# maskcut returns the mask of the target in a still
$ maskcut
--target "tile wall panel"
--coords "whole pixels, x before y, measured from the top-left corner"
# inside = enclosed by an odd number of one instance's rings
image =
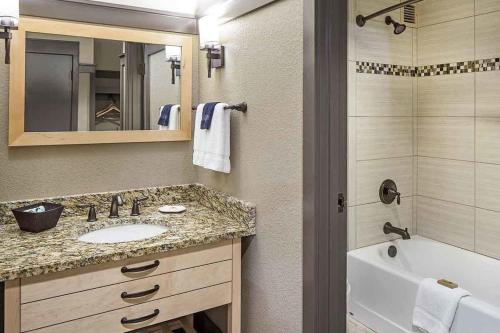
[[[480,162],[500,164],[500,118],[476,118],[476,160]]]
[[[500,211],[500,165],[481,163],[476,163],[476,207],[497,211]]]
[[[467,18],[465,19],[451,21],[419,28],[418,31],[418,66],[424,65],[439,64],[470,60],[474,59],[474,18]]]
[[[483,14],[495,11],[500,11],[500,1],[498,0],[475,0],[475,8],[476,14]]]
[[[481,117],[500,117],[500,71],[492,71],[488,72],[475,73],[475,83],[476,105],[476,116]]]
[[[418,196],[417,201],[417,234],[429,238],[470,250],[474,250],[474,207],[467,206],[449,202]]]
[[[468,17],[474,16],[474,0],[425,0],[426,4],[416,5],[418,13],[418,21],[419,27],[422,27],[430,25]]]
[[[356,102],[356,116],[412,116],[413,111],[412,98],[412,78],[387,75],[378,75],[357,73],[356,86],[357,95]]]
[[[500,212],[485,210],[477,208],[475,217],[476,219],[476,236],[475,243],[477,252],[485,255],[500,259]]]
[[[475,201],[474,191],[475,177],[475,167],[474,162],[452,160],[437,158],[418,157],[418,195],[424,196],[437,199],[442,199],[453,202],[473,206]]]
[[[461,160],[470,161],[474,161],[474,117],[418,117],[418,156],[435,157]]]
[[[357,117],[357,139],[357,160],[364,160],[396,157],[409,156],[413,155],[412,129],[412,117]]]
[[[498,33],[500,30],[500,11],[495,12],[480,16],[480,19],[477,19],[475,23],[475,53],[476,59],[496,58],[500,56],[500,34]]]
[[[475,80],[474,73],[468,74],[446,75],[440,76],[420,77],[417,79],[418,83],[418,116],[474,116],[474,88]]]

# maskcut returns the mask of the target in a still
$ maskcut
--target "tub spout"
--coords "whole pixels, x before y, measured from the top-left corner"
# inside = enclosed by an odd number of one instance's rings
[[[387,222],[384,224],[383,231],[385,234],[389,234],[394,233],[399,235],[405,240],[407,240],[411,238],[407,228],[403,229],[394,226],[389,222]]]

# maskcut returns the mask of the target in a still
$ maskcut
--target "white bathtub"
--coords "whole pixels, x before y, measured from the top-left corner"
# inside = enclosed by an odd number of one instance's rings
[[[388,333],[417,332],[412,327],[412,313],[419,282],[423,277],[442,278],[458,283],[460,287],[470,291],[472,296],[463,299],[459,305],[451,333],[500,333],[500,261],[418,236],[413,236],[411,240],[398,240],[350,251],[348,255],[348,279],[350,286],[350,294],[348,302],[348,310],[355,319],[379,333]],[[389,245],[396,245],[398,252],[395,258],[388,257]]]

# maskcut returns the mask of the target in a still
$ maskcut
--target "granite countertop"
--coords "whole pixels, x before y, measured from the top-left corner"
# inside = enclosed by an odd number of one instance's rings
[[[15,223],[6,223],[0,226],[0,243],[2,247],[0,254],[0,281],[22,278],[124,259],[213,243],[223,240],[255,235],[255,206],[206,188],[201,185],[187,185],[174,188],[174,192],[179,189],[193,191],[194,195],[179,195],[176,200],[166,200],[165,196],[160,196],[148,207],[143,208],[140,216],[135,217],[129,216],[129,207],[120,207],[121,218],[110,219],[100,214],[97,222],[86,222],[86,216],[63,216],[55,228],[39,233],[22,232]],[[77,241],[78,237],[88,232],[114,225],[142,223],[163,225],[169,228],[166,232],[158,236],[144,240],[111,244],[94,244]],[[166,214],[158,212],[156,202],[183,204],[187,209],[184,213]],[[77,197],[68,197],[63,200],[71,209],[71,203],[81,201],[82,196]],[[6,206],[15,207],[14,203],[0,203]],[[151,189],[139,191],[150,194]],[[186,201],[181,199],[200,199]]]

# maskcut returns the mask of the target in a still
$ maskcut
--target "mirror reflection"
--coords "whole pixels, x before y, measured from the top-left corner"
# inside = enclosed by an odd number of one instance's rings
[[[150,130],[180,130],[181,71],[181,47],[79,37],[34,33],[28,33],[26,43],[25,132],[107,131]]]

